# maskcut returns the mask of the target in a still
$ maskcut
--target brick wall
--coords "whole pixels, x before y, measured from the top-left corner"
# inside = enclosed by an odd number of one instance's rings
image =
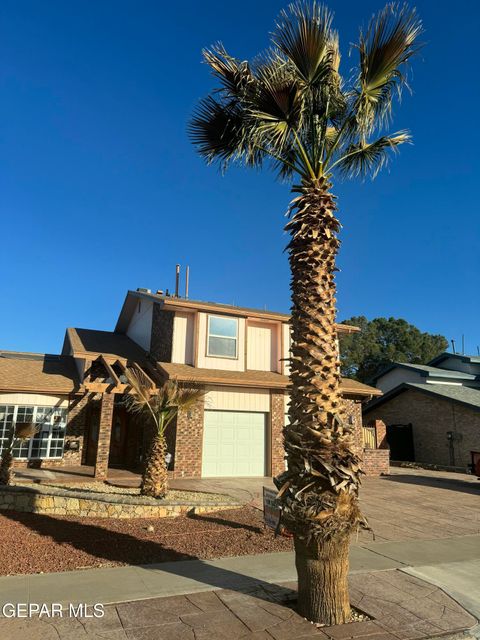
[[[354,448],[357,454],[360,455],[363,450],[362,429],[362,405],[359,399],[344,398],[343,402],[344,404],[344,412],[345,418],[351,425],[351,421],[353,421],[353,425]]]
[[[455,402],[432,396],[413,390],[407,390],[377,407],[365,412],[366,420],[381,419],[387,424],[405,424],[412,423],[415,457],[416,462],[444,465],[451,465],[449,446],[447,438],[447,431],[454,431],[461,440],[454,442],[455,465],[465,467],[471,462],[470,455],[470,450],[480,450],[480,412],[474,410]]]
[[[285,422],[285,399],[283,391],[272,391],[270,397],[270,432],[269,461],[267,461],[267,468],[266,473],[275,476],[281,473],[285,470],[283,439],[283,430]]]
[[[64,456],[62,460],[62,465],[80,465],[82,462],[83,449],[87,431],[88,419],[88,407],[91,394],[86,393],[82,396],[75,396],[71,398],[68,413],[68,418],[65,437],[65,441]],[[68,443],[76,440],[79,444],[79,449],[75,451],[68,448]]]
[[[204,413],[204,400],[202,399],[195,407],[187,411],[179,411],[176,422],[176,432],[175,455],[173,471],[172,475],[176,478],[185,477],[201,477]]]
[[[101,402],[100,421],[95,469],[95,478],[101,480],[107,478],[108,468],[108,464],[113,414],[114,402],[114,394],[103,393]]]
[[[173,335],[174,312],[163,310],[158,303],[154,303],[153,307],[150,352],[153,358],[159,362],[171,362],[172,357]]]
[[[367,476],[378,476],[384,474],[388,474],[390,469],[389,460],[389,455],[390,453],[388,449],[364,449],[362,455],[363,461],[362,468]]]

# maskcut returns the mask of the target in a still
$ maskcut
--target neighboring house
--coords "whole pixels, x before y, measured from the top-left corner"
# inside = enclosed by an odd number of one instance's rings
[[[94,465],[96,478],[106,478],[108,465],[136,469],[146,453],[145,433],[140,419],[127,413],[122,403],[126,385],[125,369],[142,370],[154,386],[171,377],[185,383],[192,382],[205,388],[205,401],[186,413],[180,412],[168,435],[169,450],[173,456],[171,468],[173,477],[252,476],[275,475],[284,468],[282,433],[288,406],[288,359],[290,347],[289,316],[285,314],[212,303],[200,302],[138,290],[128,292],[114,332],[67,328],[61,356],[0,352],[0,435],[7,439],[9,427],[19,416],[41,424],[41,432],[15,453],[16,465]],[[362,449],[361,402],[381,393],[376,389],[349,379],[342,379],[342,388],[349,422],[354,425],[357,448]],[[355,327],[336,325],[339,332],[359,331]]]
[[[387,429],[387,440],[390,447],[392,460],[409,461],[464,468],[472,463],[472,451],[480,452],[480,357],[443,353],[426,365],[418,365],[397,363],[389,366],[373,380],[384,395],[369,402],[364,409],[364,421],[380,419],[385,422]]]

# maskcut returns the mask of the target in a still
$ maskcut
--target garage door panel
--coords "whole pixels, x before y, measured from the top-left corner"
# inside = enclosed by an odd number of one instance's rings
[[[265,413],[222,411],[205,411],[203,450],[202,475],[206,477],[237,476],[263,476],[265,472],[265,441],[266,417]]]

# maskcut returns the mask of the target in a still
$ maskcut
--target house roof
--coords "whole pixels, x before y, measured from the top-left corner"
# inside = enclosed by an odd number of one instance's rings
[[[286,389],[289,384],[288,376],[273,372],[263,371],[254,371],[250,370],[242,372],[213,369],[197,368],[190,365],[160,362],[156,364],[167,377],[176,378],[180,381],[187,381],[200,383],[265,388],[271,388]],[[342,392],[346,395],[358,395],[362,396],[381,395],[381,391],[350,379],[342,378]]]
[[[0,392],[28,392],[62,394],[67,394],[76,390],[80,386],[74,360],[71,356],[20,352],[0,351]]]
[[[409,390],[417,391],[440,399],[451,400],[468,407],[480,411],[480,390],[473,388],[460,385],[436,384],[404,383],[386,393],[380,398],[376,398],[369,403],[365,409],[365,413],[387,402],[399,394]]]
[[[122,333],[126,331],[132,314],[134,312],[136,305],[138,299],[146,299],[158,303],[162,303],[165,309],[188,309],[204,311],[223,312],[227,312],[239,316],[247,317],[250,316],[285,322],[290,321],[290,314],[278,312],[205,301],[199,301],[188,299],[162,295],[145,291],[128,291],[114,331]],[[360,331],[359,327],[338,323],[337,330],[344,333],[355,333]]]
[[[443,369],[427,365],[395,362],[386,367],[370,380],[375,383],[383,376],[394,369],[399,368],[416,371],[425,378],[430,376],[444,378],[470,380],[477,380],[475,375],[459,371]]]
[[[461,354],[455,354],[447,352],[444,352],[430,361],[428,364],[432,366],[438,365],[441,362],[447,359],[452,358],[458,359],[465,363],[480,364],[480,356],[472,356]]]
[[[126,360],[132,360],[142,364],[146,358],[146,352],[135,342],[125,335],[113,332],[76,328],[68,328],[66,332],[66,342],[68,340],[71,346],[73,356],[78,357],[90,356],[94,358],[102,355],[108,359],[112,358]]]

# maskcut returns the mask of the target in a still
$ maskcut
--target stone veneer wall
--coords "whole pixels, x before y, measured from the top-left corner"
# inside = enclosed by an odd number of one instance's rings
[[[150,354],[157,362],[171,362],[172,357],[173,337],[174,312],[163,310],[158,303],[154,303],[153,308],[150,348]]]
[[[65,490],[43,486],[36,488],[24,487],[18,486],[0,488],[0,510],[7,509],[23,512],[68,516],[104,518],[148,518],[175,517],[188,513],[205,513],[240,507],[239,503],[226,500],[193,504],[186,501],[162,501],[160,505],[156,500],[137,496],[117,496],[110,494],[101,498],[97,497],[85,497],[85,491]]]

